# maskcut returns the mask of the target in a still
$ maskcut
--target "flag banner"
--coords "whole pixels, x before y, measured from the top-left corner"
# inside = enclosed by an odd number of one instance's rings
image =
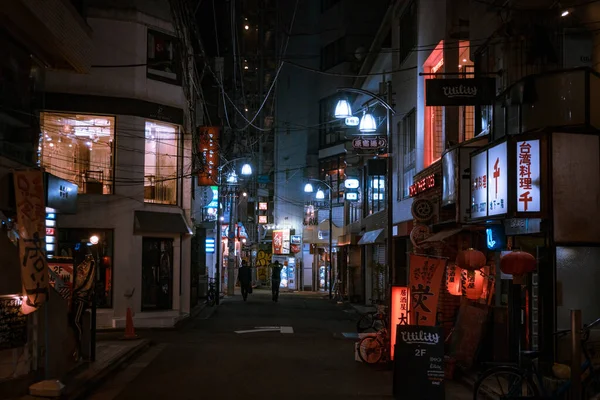
[[[45,251],[45,202],[44,197],[43,174],[42,170],[24,170],[14,172],[15,197],[17,210],[17,219],[19,238],[18,244],[21,264],[21,274],[23,289],[23,293],[26,298],[21,307],[24,315],[35,311],[47,300],[49,279],[48,268]]]
[[[437,310],[441,287],[447,260],[440,258],[433,258],[425,256],[410,254],[410,319],[411,325],[431,326],[435,326],[436,322]]]

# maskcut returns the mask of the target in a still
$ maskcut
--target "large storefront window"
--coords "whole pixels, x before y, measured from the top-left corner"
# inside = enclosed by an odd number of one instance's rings
[[[96,261],[97,266],[96,275],[96,292],[97,306],[104,308],[111,308],[113,299],[112,287],[113,286],[114,234],[112,230],[104,229],[82,228],[73,229],[63,228],[57,229],[58,235],[58,239],[56,255],[60,257],[74,257],[74,253],[76,246],[85,246],[86,250]],[[92,246],[88,239],[94,235],[99,238],[98,244]]]
[[[80,193],[93,194],[113,194],[114,140],[114,133],[115,117],[61,113],[51,113],[43,112],[41,116],[41,127],[42,133],[39,145],[39,163],[48,172],[78,185]]]
[[[147,121],[145,125],[145,154],[144,177],[144,200],[151,203],[170,204],[176,204],[177,200],[178,156],[178,133],[179,131],[178,126]]]

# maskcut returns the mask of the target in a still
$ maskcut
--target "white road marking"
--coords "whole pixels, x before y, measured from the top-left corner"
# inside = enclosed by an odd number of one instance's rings
[[[264,327],[255,327],[254,329],[248,330],[244,330],[234,331],[235,333],[240,334],[250,333],[261,332],[274,332],[278,331],[283,334],[293,334],[294,332],[293,327],[289,326],[284,326],[280,327],[276,326],[268,326]]]

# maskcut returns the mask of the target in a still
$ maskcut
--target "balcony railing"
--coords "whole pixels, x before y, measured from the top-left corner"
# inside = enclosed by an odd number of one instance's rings
[[[497,99],[494,112],[494,137],[498,138],[507,135],[517,134],[547,128],[563,128],[600,129],[600,115],[597,111],[600,106],[600,74],[588,68],[578,68],[575,69],[555,71],[527,77],[517,82],[502,93]]]

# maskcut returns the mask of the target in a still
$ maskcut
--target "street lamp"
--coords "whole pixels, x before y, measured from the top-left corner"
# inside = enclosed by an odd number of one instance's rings
[[[363,89],[353,88],[337,88],[338,92],[356,93],[368,96],[386,108],[386,129],[387,143],[387,173],[386,177],[385,190],[387,214],[387,220],[386,233],[387,237],[386,250],[386,255],[389,271],[389,284],[394,284],[394,272],[392,267],[393,245],[393,198],[392,194],[393,182],[392,137],[391,133],[392,129],[392,117],[395,113],[392,104],[393,100],[392,95],[392,82],[388,80],[386,84],[387,99],[384,99],[376,94]],[[375,120],[371,114],[365,112],[360,122],[359,129],[362,132],[376,132],[376,127]],[[338,118],[343,118],[342,116],[334,115]],[[368,129],[373,128],[373,130]]]
[[[341,99],[337,102],[335,110],[335,118],[347,118],[352,117],[352,113],[350,104],[349,104],[348,100],[344,99]]]
[[[238,177],[235,171],[228,175],[225,183],[223,179],[223,170],[229,165],[237,161],[246,159],[249,157],[239,157],[228,161],[218,167],[218,196],[217,217],[217,242],[215,280],[215,285],[217,292],[215,304],[220,304],[220,297],[219,295],[221,288],[220,276],[222,264],[222,250],[221,245],[222,239],[221,235],[223,218],[221,204],[222,188],[223,184],[234,185],[238,184]],[[228,263],[228,275],[229,277],[227,290],[230,295],[234,295],[235,280],[232,278],[235,274],[235,260],[234,256],[235,250],[234,236],[234,216],[233,209],[234,207],[233,194],[229,190],[230,202],[230,217],[229,226],[228,249],[229,258]],[[248,176],[252,174],[252,168],[250,164],[246,163],[241,168],[241,175]]]
[[[319,182],[325,185],[329,190],[329,194],[328,198],[329,202],[329,241],[328,245],[329,259],[329,271],[325,273],[325,281],[329,283],[328,287],[329,295],[330,300],[333,296],[332,295],[333,267],[332,269],[332,234],[333,236],[332,227],[332,194],[333,190],[331,184],[331,176],[330,179],[330,184],[322,180],[310,178],[308,179],[311,181]],[[320,188],[317,192],[315,197],[320,200],[324,200],[324,193]],[[313,188],[311,184],[307,183],[304,188],[304,191],[308,193],[313,193]]]

